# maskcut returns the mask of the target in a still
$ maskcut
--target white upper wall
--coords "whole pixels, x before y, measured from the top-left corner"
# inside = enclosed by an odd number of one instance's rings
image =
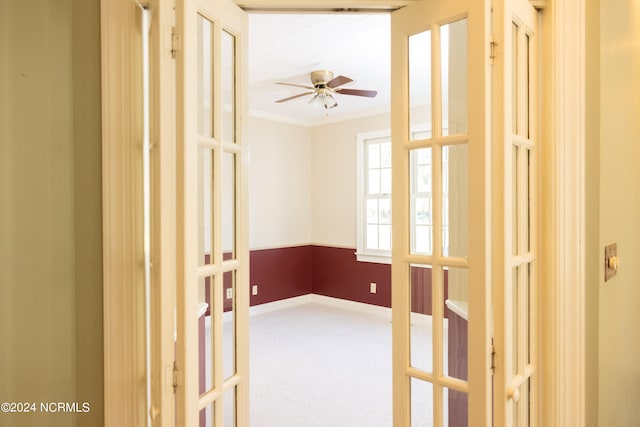
[[[355,248],[357,243],[356,218],[357,203],[356,198],[356,134],[361,133],[390,129],[390,114],[383,114],[374,116],[315,127],[311,130],[312,168],[312,226],[311,235],[313,243],[322,245]]]
[[[250,249],[256,249],[311,244],[356,248],[356,134],[361,133],[389,129],[390,125],[388,113],[374,116],[309,128],[251,117],[248,128],[249,164],[249,205]]]
[[[311,160],[310,128],[282,123],[251,117],[249,121],[247,142],[249,147],[249,236],[251,249],[257,249],[308,244],[311,240]]]

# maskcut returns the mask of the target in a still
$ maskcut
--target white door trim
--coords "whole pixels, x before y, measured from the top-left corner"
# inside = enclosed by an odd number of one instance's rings
[[[135,146],[141,142],[141,123],[135,109],[136,102],[140,102],[141,86],[139,79],[133,79],[136,65],[132,60],[139,51],[140,32],[136,22],[138,6],[132,1],[101,1],[102,118],[103,265],[104,369],[104,396],[105,426],[146,425],[146,399],[145,382],[140,379],[145,377],[144,304],[144,281],[141,222],[142,215],[141,176],[142,163]]]
[[[550,2],[542,13],[544,33],[542,88],[544,107],[542,135],[545,141],[542,159],[543,192],[542,233],[543,274],[542,279],[542,323],[541,338],[543,375],[541,389],[541,425],[556,426],[566,425],[585,426],[585,314],[584,240],[585,236],[585,156],[585,111],[585,0],[566,0],[559,2]]]

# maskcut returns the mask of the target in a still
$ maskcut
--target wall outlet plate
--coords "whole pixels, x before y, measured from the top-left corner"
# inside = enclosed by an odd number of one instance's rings
[[[604,278],[605,282],[615,276],[617,272],[617,269],[610,266],[609,260],[613,257],[617,257],[617,245],[618,244],[615,243],[605,246],[604,255],[604,268],[605,274]]]
[[[228,299],[232,299],[233,295],[233,289],[231,288],[227,288],[226,291],[226,298]]]
[[[377,284],[375,282],[371,282],[370,285],[370,293],[375,294],[377,291]]]
[[[258,295],[258,285],[256,284],[255,283],[252,287],[252,295]]]

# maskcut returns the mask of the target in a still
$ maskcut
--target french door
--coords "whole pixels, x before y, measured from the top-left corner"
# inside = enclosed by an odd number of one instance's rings
[[[537,160],[535,90],[535,12],[526,0],[503,0],[494,5],[488,0],[432,0],[415,3],[392,13],[393,269],[393,392],[394,426],[537,425],[537,281],[536,206]],[[176,336],[177,426],[249,426],[248,305],[247,156],[241,124],[246,112],[246,15],[229,0],[183,0],[176,3],[177,194],[177,331]]]
[[[416,3],[392,13],[392,69],[393,223],[393,388],[394,426],[522,426],[537,425],[537,379],[536,190],[537,172],[535,95],[536,13],[527,0],[465,0],[453,1],[435,0]],[[412,132],[416,127],[427,131]]]
[[[538,133],[537,92],[538,13],[527,0],[500,1],[494,9],[495,42],[497,47],[494,60],[494,155],[494,215],[499,226],[494,227],[493,251],[494,255],[495,347],[500,357],[495,376],[495,390],[496,426],[539,426],[538,301],[538,195],[539,169],[538,160],[540,148]]]
[[[248,342],[248,258],[246,148],[243,142],[242,120],[246,115],[246,47],[247,15],[229,0],[183,0],[176,3],[176,32],[178,43],[176,51],[177,213],[177,330],[176,338],[177,425],[193,427],[216,426],[248,426],[248,389],[249,385]]]

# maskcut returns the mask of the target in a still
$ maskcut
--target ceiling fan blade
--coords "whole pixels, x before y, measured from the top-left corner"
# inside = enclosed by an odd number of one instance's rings
[[[330,88],[336,88],[345,84],[349,83],[353,81],[352,79],[345,76],[340,75],[327,82],[326,86]]]
[[[307,89],[313,90],[316,89],[312,86],[299,84],[282,82],[276,82],[275,84],[291,86],[304,88]]]
[[[306,92],[304,93],[292,96],[275,101],[277,103],[282,103],[288,101],[305,96],[315,93],[313,92]]]
[[[365,97],[369,97],[371,98],[376,96],[377,95],[377,91],[373,90],[363,90],[357,89],[343,88],[339,88],[335,90],[335,91],[340,94],[349,95],[361,96]]]

